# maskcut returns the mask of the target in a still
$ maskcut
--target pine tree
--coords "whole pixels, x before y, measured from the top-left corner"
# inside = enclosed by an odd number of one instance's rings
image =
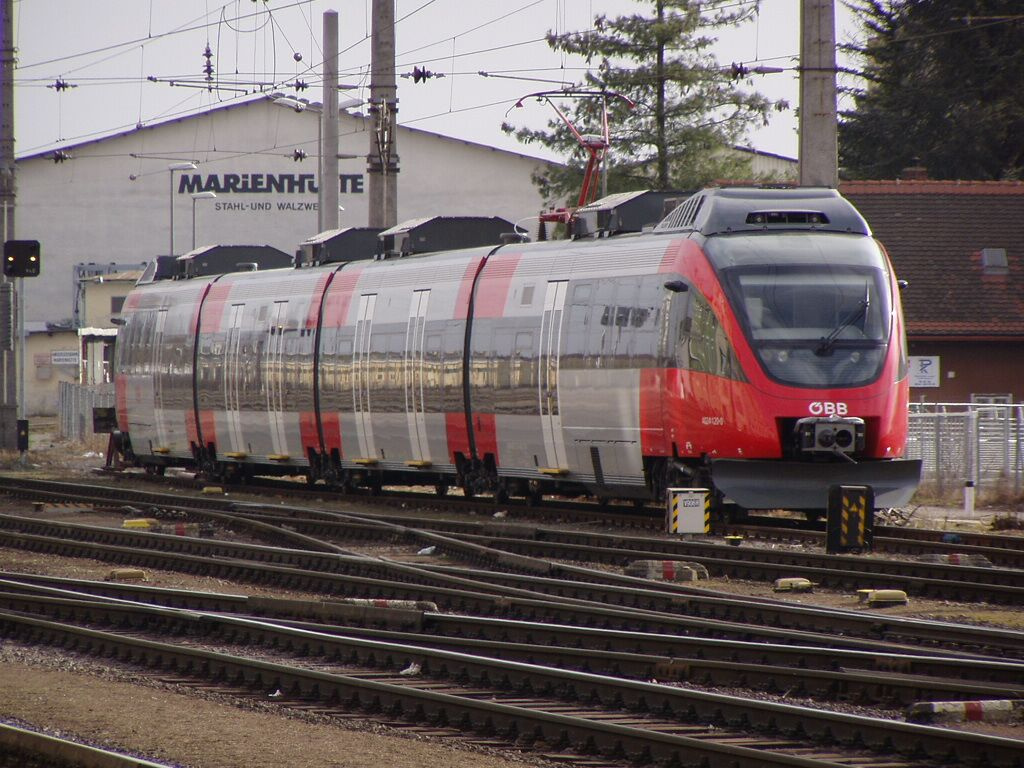
[[[850,5],[864,29],[866,41],[846,47],[861,61],[859,86],[846,91],[853,95],[853,109],[842,112],[839,129],[840,163],[846,176],[854,178],[896,178],[907,166],[924,166],[932,179],[1021,179],[1024,168],[1024,7],[1019,0],[851,0]]]
[[[642,189],[683,190],[698,188],[716,178],[749,177],[749,162],[725,151],[737,143],[753,123],[766,122],[772,109],[784,110],[788,105],[739,88],[730,68],[722,68],[709,50],[716,40],[709,34],[715,30],[747,20],[756,10],[756,4],[738,4],[733,0],[652,0],[652,13],[616,17],[596,16],[592,31],[546,36],[553,50],[583,56],[588,64],[597,66],[587,74],[584,88],[620,94],[636,104],[631,109],[625,99],[608,98],[611,137],[608,167],[608,192]],[[546,198],[571,197],[579,189],[586,157],[572,133],[555,117],[548,122],[548,130],[517,129],[506,123],[502,128],[526,144],[536,143],[556,150],[570,158],[566,169],[556,169],[534,178]],[[564,105],[566,113],[582,133],[600,133],[601,100],[582,99]]]

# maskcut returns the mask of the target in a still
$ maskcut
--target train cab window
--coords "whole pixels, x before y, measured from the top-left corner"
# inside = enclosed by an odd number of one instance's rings
[[[794,264],[790,265],[754,265],[726,270],[725,285],[744,331],[768,375],[782,383],[811,387],[864,385],[878,375],[888,345],[890,313],[886,277],[882,270],[871,266]]]

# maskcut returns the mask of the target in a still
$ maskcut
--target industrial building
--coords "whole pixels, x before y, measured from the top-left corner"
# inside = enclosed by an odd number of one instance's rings
[[[43,275],[25,282],[25,320],[57,322],[73,317],[77,288],[71,278],[76,264],[139,264],[170,253],[183,254],[198,246],[213,244],[270,245],[290,254],[318,230],[318,154],[320,123],[319,106],[269,93],[189,116],[17,159],[17,237],[41,241]],[[410,128],[398,127],[396,144],[399,157],[397,222],[442,214],[496,216],[529,226],[544,204],[530,177],[547,161]],[[339,117],[339,227],[365,226],[368,220],[367,163],[373,121],[360,113],[341,111]]]

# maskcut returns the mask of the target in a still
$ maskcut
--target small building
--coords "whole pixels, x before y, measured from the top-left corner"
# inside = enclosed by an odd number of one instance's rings
[[[898,277],[908,283],[902,294],[908,334],[912,402],[1024,402],[1024,181],[944,181],[911,179],[907,180],[843,182],[839,190],[858,208],[891,256]]]
[[[81,281],[79,285],[79,299],[77,303],[80,325],[86,327],[114,327],[119,316],[126,297],[142,275],[142,270],[131,270],[98,275]]]
[[[24,379],[25,391],[25,414],[29,417],[56,414],[58,393],[61,382],[77,383],[80,379],[81,356],[77,330],[68,326],[56,326],[41,322],[25,322],[26,344],[25,348],[26,374]]]

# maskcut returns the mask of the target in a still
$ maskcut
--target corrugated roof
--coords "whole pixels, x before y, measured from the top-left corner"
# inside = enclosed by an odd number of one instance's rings
[[[898,277],[910,282],[902,297],[910,337],[953,337],[1024,338],[1024,182],[970,182],[917,180],[913,181],[862,181],[842,183],[840,190],[859,209],[892,258]],[[1000,269],[984,269],[981,250],[989,248],[1005,249],[1007,267]]]
[[[98,282],[96,283],[121,281],[122,282],[136,282],[143,274],[143,270],[126,270],[117,272],[107,273],[101,275],[97,275],[84,279],[88,282]]]

